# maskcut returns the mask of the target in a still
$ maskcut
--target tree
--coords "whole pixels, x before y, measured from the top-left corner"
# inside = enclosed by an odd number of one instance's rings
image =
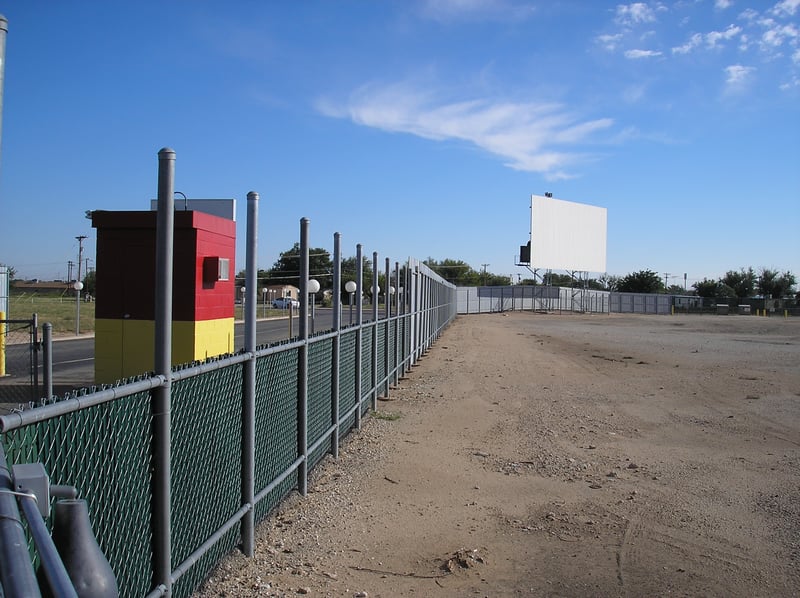
[[[684,295],[686,294],[685,290],[682,285],[674,284],[669,286],[666,290],[666,294],[677,295]]]
[[[569,287],[573,286],[574,281],[572,277],[566,274],[560,274],[551,272],[547,272],[543,277],[543,284],[551,286],[558,286]]]
[[[779,274],[778,271],[763,268],[758,279],[757,287],[760,294],[766,297],[775,299],[790,296],[796,281],[795,276],[789,271]]]
[[[83,292],[94,297],[96,288],[96,270],[90,270],[84,277],[83,282],[84,287]]]
[[[604,288],[609,291],[615,291],[618,289],[619,281],[621,280],[619,276],[611,275],[604,275],[600,278],[600,282],[604,283]]]
[[[754,293],[756,281],[756,276],[752,267],[746,270],[742,267],[739,272],[731,270],[726,272],[725,276],[720,279],[720,283],[726,285],[735,292],[735,296],[740,298],[751,297]]]
[[[298,241],[291,249],[281,253],[279,258],[268,273],[270,284],[300,286],[300,245]],[[331,277],[333,266],[329,252],[323,248],[309,248],[309,277],[319,280],[322,288],[329,287],[331,283]]]
[[[348,281],[357,282],[358,267],[357,256],[350,256],[352,257],[342,258],[341,267],[341,289],[339,290],[342,301],[345,302],[349,300],[349,293],[346,292],[345,286]],[[371,292],[373,277],[372,263],[366,256],[362,255],[362,283],[364,294],[371,297]]]
[[[488,281],[491,274],[482,275],[475,271],[465,261],[448,258],[441,261],[429,257],[423,262],[445,280],[457,286],[471,286],[490,285]]]
[[[620,279],[617,285],[617,292],[647,293],[657,293],[663,291],[664,287],[661,279],[658,274],[650,270],[643,270],[637,272],[628,274]]]
[[[692,285],[697,295],[704,298],[712,298],[717,296],[717,288],[718,284],[717,281],[704,278],[702,281],[696,282]]]
[[[16,280],[17,275],[17,271],[15,267],[2,263],[0,263],[0,266],[6,266],[8,275],[10,283],[11,282],[15,280]]]

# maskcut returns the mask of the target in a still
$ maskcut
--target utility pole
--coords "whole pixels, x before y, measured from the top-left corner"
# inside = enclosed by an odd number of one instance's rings
[[[72,260],[68,260],[68,270],[67,283],[72,282],[73,278],[72,279],[73,266],[74,262]]]
[[[76,336],[79,335],[80,329],[80,304],[81,292],[83,285],[81,278],[81,269],[83,257],[83,240],[88,237],[84,235],[80,235],[76,237],[79,243],[79,251],[77,265],[77,277],[74,286],[76,293]]]
[[[483,270],[483,286],[486,286],[486,270],[489,264],[482,264]]]
[[[669,278],[671,275],[671,273],[665,273],[664,276],[665,279],[664,290],[666,294],[668,287],[668,282]]]

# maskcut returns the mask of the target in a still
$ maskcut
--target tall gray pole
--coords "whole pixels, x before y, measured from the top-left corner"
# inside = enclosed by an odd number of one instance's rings
[[[244,515],[241,526],[242,550],[247,557],[254,557],[255,461],[255,430],[256,348],[257,279],[257,249],[258,193],[250,191],[247,196],[247,219],[245,293],[244,306],[244,351],[252,354],[244,365],[243,380],[244,392],[242,416],[242,505],[249,505],[250,509]]]
[[[342,289],[341,280],[341,235],[337,231],[334,235],[334,265],[332,287],[333,311],[333,329],[336,334],[333,338],[332,353],[332,366],[331,391],[332,403],[331,408],[332,424],[335,428],[332,437],[331,451],[334,458],[339,458],[339,427],[340,395],[339,389],[340,379],[340,344],[341,338],[340,334],[341,322],[341,293]]]
[[[390,291],[391,287],[390,280],[390,260],[387,256],[385,259],[385,287],[384,291],[385,305],[385,324],[384,347],[384,374],[386,375],[384,397],[389,398],[390,344],[391,339],[390,328],[391,325],[390,320],[392,311],[391,302],[393,297]]]
[[[0,141],[2,138],[2,117],[3,101],[4,79],[5,56],[6,40],[8,29],[8,20],[2,15],[0,15]]]
[[[171,512],[170,464],[171,456],[171,377],[172,279],[174,224],[174,186],[175,152],[167,147],[159,151],[157,226],[156,237],[155,326],[154,367],[155,374],[163,376],[167,382],[153,390],[151,407],[153,423],[153,561],[154,585],[163,585],[165,596],[171,596],[172,587],[171,576]]]
[[[363,320],[363,268],[362,245],[357,243],[356,252],[357,268],[355,293],[357,301],[356,312],[356,327],[355,366],[355,392],[356,396],[355,427],[361,429],[362,368],[362,352],[363,332],[362,328]]]
[[[378,361],[377,357],[378,335],[378,310],[379,290],[378,277],[379,279],[378,258],[378,253],[373,251],[373,280],[372,297],[373,301],[372,310],[373,331],[371,351],[372,367],[371,385],[372,389],[372,407],[373,411],[377,410],[378,383],[377,379],[378,375],[377,369]]]
[[[395,262],[395,294],[394,298],[395,306],[395,358],[394,381],[394,385],[397,386],[400,376],[401,347],[400,332],[400,299],[401,289],[400,270],[399,262]]]
[[[303,460],[298,469],[298,492],[305,497],[307,493],[308,469],[308,367],[308,309],[309,305],[308,286],[309,264],[309,242],[308,238],[309,222],[308,218],[302,218],[300,234],[300,265],[299,278],[300,300],[300,316],[298,320],[298,330],[300,339],[304,341],[300,348],[298,374],[298,456],[302,456]]]
[[[52,364],[52,324],[47,322],[42,325],[43,331],[43,377],[44,397],[49,400],[53,398],[53,390],[52,379],[53,375]]]
[[[83,240],[87,238],[85,235],[80,235],[75,237],[79,243],[79,249],[77,267],[77,276],[75,285],[76,299],[76,335],[79,335],[80,331],[80,306],[82,283],[81,277],[82,271],[81,267],[83,258]]]

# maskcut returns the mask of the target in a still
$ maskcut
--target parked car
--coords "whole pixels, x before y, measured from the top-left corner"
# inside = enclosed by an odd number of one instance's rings
[[[291,307],[296,309],[299,308],[299,301],[290,297],[278,297],[272,301],[272,307],[276,309],[287,309]]]

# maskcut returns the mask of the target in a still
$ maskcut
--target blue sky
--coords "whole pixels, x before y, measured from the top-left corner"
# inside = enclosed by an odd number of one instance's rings
[[[691,282],[748,266],[790,270],[800,277],[800,1],[692,0],[626,3],[594,1],[436,0],[233,2],[190,0],[120,2],[27,0],[0,3],[0,12],[8,19],[0,167],[0,261],[13,265],[22,277],[65,278],[68,260],[77,260],[77,235],[88,235],[85,256],[94,259],[94,233],[84,211],[146,209],[157,191],[157,152],[165,146],[176,150],[176,188],[191,198],[237,198],[241,247],[247,191],[260,192],[259,266],[267,268],[299,238],[299,218],[311,219],[311,245],[333,249],[333,232],[341,232],[344,256],[354,255],[356,243],[395,262],[408,258],[462,259],[478,270],[526,276],[526,270],[513,266],[519,245],[528,241],[530,195],[552,192],[556,198],[608,208],[608,274],[621,275],[647,268]]]

